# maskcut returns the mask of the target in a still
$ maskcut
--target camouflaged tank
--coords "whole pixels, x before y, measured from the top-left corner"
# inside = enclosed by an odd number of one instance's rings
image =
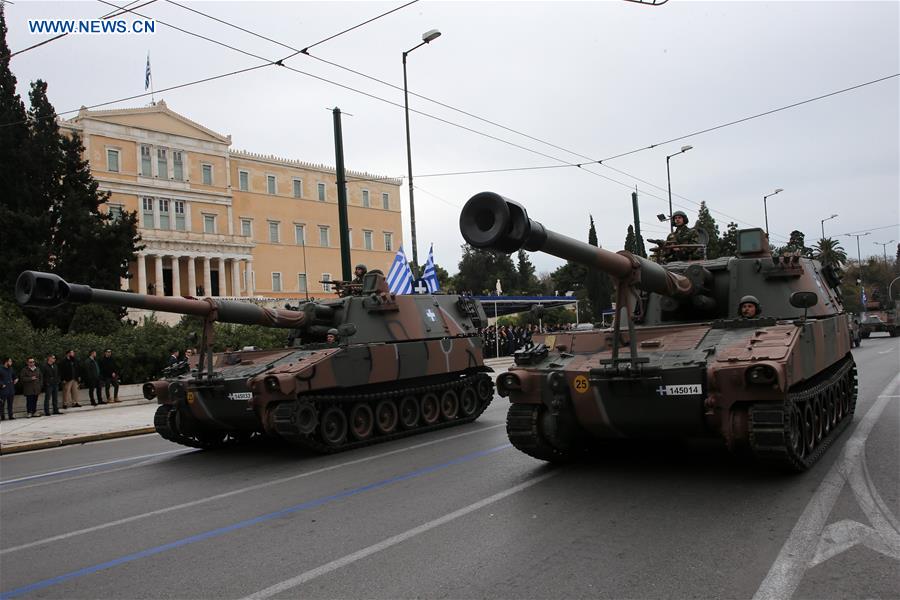
[[[739,230],[737,256],[662,265],[624,251],[615,253],[554,233],[528,217],[523,206],[488,191],[470,198],[460,216],[460,230],[469,245],[511,253],[521,249],[545,252],[610,274],[617,282],[617,314],[612,329],[561,333],[536,339],[536,347],[515,352],[515,366],[497,378],[498,393],[511,401],[506,425],[511,444],[528,455],[548,461],[571,460],[602,439],[629,438],[720,439],[732,452],[750,450],[758,459],[802,472],[816,462],[853,417],[857,395],[856,369],[850,350],[848,323],[840,298],[838,273],[800,255],[773,257],[762,229]],[[762,313],[754,318],[741,318],[738,303],[748,293],[757,297]]]
[[[249,303],[203,298],[150,296],[70,284],[53,274],[25,271],[16,282],[16,299],[23,306],[52,307],[64,302],[105,304],[200,316],[206,322],[199,355],[186,363],[171,366],[165,379],[144,384],[144,396],[159,403],[155,418],[155,430],[167,440],[193,447],[210,448],[266,433],[317,452],[332,452],[476,420],[493,399],[493,383],[483,359],[479,329],[487,319],[480,304],[469,297],[453,295],[391,295],[382,272],[368,272],[361,286],[344,285],[350,293],[338,299],[305,302],[295,309],[266,309]],[[217,321],[290,329],[290,347],[275,350],[212,353],[213,322]],[[325,341],[337,331],[337,340]]]

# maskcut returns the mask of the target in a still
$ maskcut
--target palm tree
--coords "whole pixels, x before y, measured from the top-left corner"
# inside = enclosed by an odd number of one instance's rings
[[[847,254],[836,239],[828,238],[824,238],[819,240],[813,248],[813,258],[820,261],[823,265],[830,264],[839,267],[847,261]]]

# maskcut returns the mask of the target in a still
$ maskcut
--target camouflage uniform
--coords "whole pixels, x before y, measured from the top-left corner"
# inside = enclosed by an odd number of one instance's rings
[[[667,244],[700,244],[700,237],[696,230],[685,225],[681,225],[668,235],[666,240]],[[665,260],[670,261],[697,259],[702,258],[702,252],[700,248],[690,249],[670,249],[666,248],[664,255]]]

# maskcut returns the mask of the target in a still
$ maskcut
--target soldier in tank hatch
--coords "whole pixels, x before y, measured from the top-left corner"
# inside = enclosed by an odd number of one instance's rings
[[[354,278],[350,283],[362,285],[364,277],[368,271],[367,266],[361,263],[355,266],[354,271]]]
[[[331,344],[337,344],[339,341],[339,333],[337,329],[332,328],[328,330],[326,337],[326,343]]]
[[[738,311],[741,317],[747,319],[760,317],[761,309],[758,299],[752,295],[746,295],[741,298]]]
[[[666,240],[667,244],[679,245],[684,244],[701,244],[699,234],[695,229],[688,227],[689,220],[686,214],[682,211],[677,211],[672,214],[672,219],[675,229],[668,235]],[[667,248],[665,252],[665,260],[670,261],[697,259],[702,258],[702,253],[699,248]]]

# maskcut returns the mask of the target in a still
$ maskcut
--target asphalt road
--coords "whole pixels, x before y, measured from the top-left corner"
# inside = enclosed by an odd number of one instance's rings
[[[335,456],[298,455],[265,445],[219,452],[194,451],[147,436],[0,457],[0,598],[410,598],[673,598],[900,598],[900,376],[900,340],[876,336],[854,350],[861,378],[856,420],[811,472],[792,476],[768,472],[711,447],[625,445],[588,464],[553,468],[509,448],[503,425],[507,402],[498,398],[477,423]]]

